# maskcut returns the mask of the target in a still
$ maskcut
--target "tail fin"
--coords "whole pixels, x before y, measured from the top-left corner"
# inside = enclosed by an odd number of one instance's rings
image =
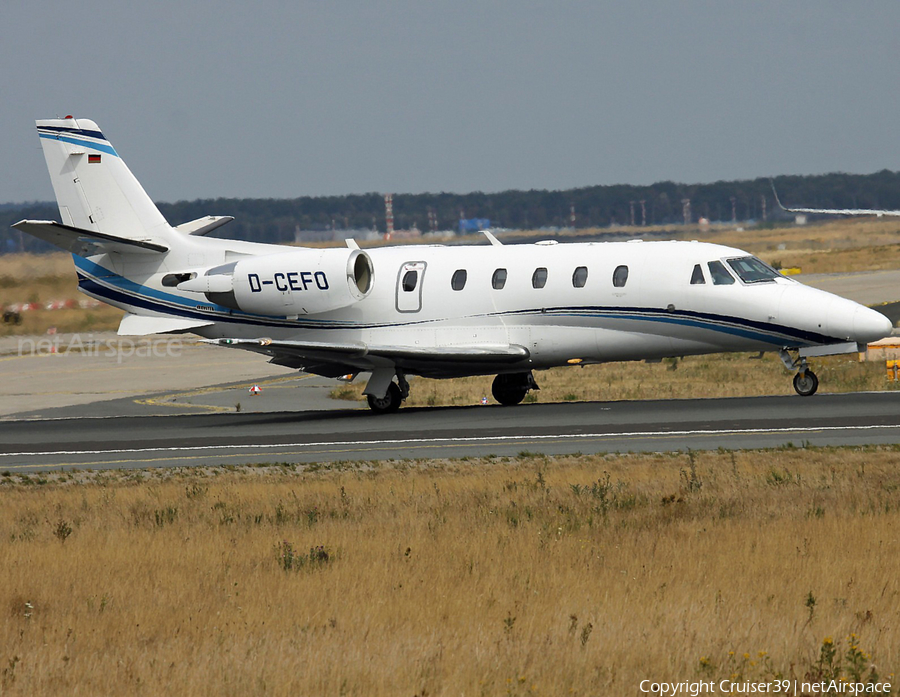
[[[68,118],[63,119],[39,120],[36,124],[58,204],[63,225],[108,236],[139,242],[162,244],[172,239],[171,227],[93,120]]]

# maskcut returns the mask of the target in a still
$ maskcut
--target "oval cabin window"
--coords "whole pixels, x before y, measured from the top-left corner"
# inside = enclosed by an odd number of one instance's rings
[[[492,278],[492,285],[493,289],[499,290],[504,288],[507,278],[507,269],[503,268],[499,268],[494,271]]]
[[[538,289],[542,288],[546,285],[548,274],[547,268],[543,267],[538,267],[534,272],[532,278],[532,284],[534,288]]]
[[[572,281],[573,287],[578,288],[583,288],[586,283],[588,275],[587,267],[581,266],[576,268],[573,274]]]
[[[451,286],[453,290],[458,291],[462,290],[465,286],[467,279],[467,270],[461,269],[454,272],[451,281]]]
[[[624,265],[620,265],[615,270],[613,274],[613,286],[619,288],[625,287],[628,277],[628,267]]]

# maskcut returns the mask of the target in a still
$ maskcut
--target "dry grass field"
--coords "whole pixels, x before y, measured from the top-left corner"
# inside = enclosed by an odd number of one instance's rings
[[[754,680],[893,680],[900,660],[900,452],[896,449],[789,449],[694,454],[495,458],[448,461],[83,473],[0,476],[0,695],[48,695],[637,695],[640,681]]]
[[[76,275],[70,255],[62,252],[43,255],[19,254],[0,256],[0,309],[19,303],[39,303],[43,305],[51,301],[81,300],[87,297],[78,292]],[[106,305],[95,308],[83,309],[79,308],[52,310],[41,309],[21,313],[21,324],[0,324],[0,336],[19,335],[44,335],[52,326],[60,333],[84,331],[107,331],[116,329],[123,314],[121,311]]]

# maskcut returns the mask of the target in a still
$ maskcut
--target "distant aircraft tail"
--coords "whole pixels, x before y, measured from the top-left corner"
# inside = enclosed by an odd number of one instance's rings
[[[115,244],[117,239],[127,248],[151,251],[166,251],[176,236],[166,220],[96,124],[90,120],[67,117],[63,119],[39,120],[36,124],[59,208],[62,223],[44,235],[36,224],[48,221],[27,221],[34,224],[27,231],[70,250],[72,245],[60,244],[75,237],[98,244]]]

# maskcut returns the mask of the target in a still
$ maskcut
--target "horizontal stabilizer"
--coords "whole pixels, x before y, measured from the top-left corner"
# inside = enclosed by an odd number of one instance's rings
[[[117,332],[119,336],[137,336],[166,333],[181,333],[200,327],[212,325],[212,321],[193,320],[189,319],[169,317],[158,317],[142,316],[128,313],[123,317]]]
[[[181,224],[174,228],[178,231],[189,235],[200,236],[208,234],[214,230],[234,220],[234,216],[205,216],[205,217]]]
[[[87,256],[96,252],[96,247],[100,247],[105,251],[124,253],[160,253],[169,251],[167,246],[148,240],[125,238],[66,225],[54,221],[24,220],[12,225],[17,229],[37,237],[65,250],[81,256]]]

